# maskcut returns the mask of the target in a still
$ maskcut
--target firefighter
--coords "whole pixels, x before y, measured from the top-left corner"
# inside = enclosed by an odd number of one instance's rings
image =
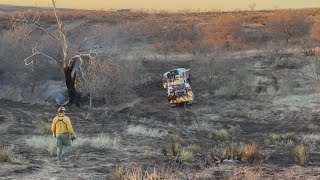
[[[58,161],[60,161],[70,152],[71,148],[71,139],[72,141],[76,139],[76,135],[73,129],[70,118],[69,117],[65,115],[65,109],[64,107],[60,107],[58,110],[58,115],[55,117],[54,118],[52,124],[52,132],[57,141],[57,153]]]

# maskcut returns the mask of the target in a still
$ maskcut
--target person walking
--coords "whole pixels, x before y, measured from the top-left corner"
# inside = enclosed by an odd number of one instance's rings
[[[72,141],[76,139],[76,135],[72,126],[71,121],[69,117],[65,115],[65,111],[66,111],[64,107],[60,107],[58,110],[58,115],[54,117],[52,124],[52,128],[51,129],[54,137],[56,138],[57,142],[57,153],[58,161],[60,161],[64,160],[65,156],[71,151],[71,139]]]

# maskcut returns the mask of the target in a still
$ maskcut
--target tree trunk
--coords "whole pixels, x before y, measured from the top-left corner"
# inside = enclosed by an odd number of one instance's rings
[[[90,99],[89,106],[90,110],[92,107],[92,87],[90,87],[90,94],[89,101]]]
[[[73,104],[77,106],[78,108],[80,105],[80,95],[77,91],[75,87],[75,79],[76,79],[75,75],[72,79],[72,71],[73,67],[66,67],[65,66],[64,71],[66,86],[68,91],[68,95],[69,99],[68,105],[73,105]]]

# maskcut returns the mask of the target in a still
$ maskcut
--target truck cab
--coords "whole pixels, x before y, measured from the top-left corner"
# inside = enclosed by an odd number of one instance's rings
[[[177,106],[179,104],[184,103],[188,104],[192,104],[194,96],[191,88],[190,84],[185,82],[171,82],[173,83],[168,83],[167,91],[168,101],[171,105],[173,107]]]

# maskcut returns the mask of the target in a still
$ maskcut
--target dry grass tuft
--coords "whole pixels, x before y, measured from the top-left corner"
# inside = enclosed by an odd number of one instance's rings
[[[194,156],[194,154],[191,150],[187,149],[184,148],[181,152],[180,157],[181,162],[186,163],[190,163],[192,160]]]
[[[53,137],[47,136],[48,137],[42,136],[33,136],[32,138],[28,139],[26,139],[26,144],[31,147],[36,149],[40,149],[47,150],[48,152],[51,156],[56,155],[56,141]]]
[[[265,140],[265,143],[268,145],[272,145],[281,144],[279,145],[286,144],[290,144],[296,141],[297,139],[295,134],[293,133],[278,134],[272,133],[269,138]]]
[[[121,140],[120,137],[111,137],[103,133],[99,134],[98,137],[92,138],[91,138],[89,143],[91,147],[98,149],[104,150],[107,149],[117,149],[119,148],[120,140]]]
[[[172,156],[176,156],[181,153],[182,147],[182,145],[180,143],[176,142],[172,144],[171,147],[171,151],[170,152]]]
[[[216,130],[212,130],[214,131],[210,134],[222,141],[227,141],[231,140],[231,136],[229,132],[225,129],[220,129]]]
[[[129,125],[126,130],[128,134],[135,135],[140,135],[152,137],[160,137],[164,136],[168,134],[167,131],[162,131],[158,129],[143,127],[145,126],[136,125],[138,126]]]
[[[302,166],[306,165],[309,161],[309,151],[308,153],[307,149],[304,144],[300,144],[296,146],[293,150],[293,156],[296,163]]]
[[[192,144],[188,146],[187,149],[188,151],[192,152],[193,156],[197,155],[199,153],[200,149],[199,145],[193,144]]]
[[[178,179],[177,176],[168,169],[158,169],[154,168],[152,171],[144,170],[143,169],[141,166],[132,168],[126,168],[122,166],[118,166],[112,171],[111,175],[111,179],[114,180],[144,180],[142,179],[149,180],[176,180]]]
[[[182,148],[180,136],[178,134],[174,134],[172,137],[172,142],[168,143],[166,143],[163,145],[162,145],[161,149],[161,153],[166,156],[168,155],[176,157],[177,156],[181,154]]]
[[[200,130],[203,131],[209,131],[213,129],[214,129],[215,126],[214,125],[209,123],[209,122],[204,121],[196,122],[194,121],[190,127],[194,129]]]
[[[95,149],[101,150],[110,149],[117,149],[121,146],[120,145],[121,138],[117,136],[113,137],[103,133],[101,133],[96,137],[88,138],[78,137],[76,141],[73,141],[73,142],[72,146],[76,148],[79,147],[85,146],[89,146]],[[33,136],[32,138],[28,139],[26,139],[26,144],[31,147],[36,149],[40,149],[47,150],[50,155],[56,155],[56,141],[53,137],[47,136]]]
[[[57,154],[57,146],[56,142],[50,141],[47,148],[48,153],[52,156],[56,156]]]
[[[118,166],[112,171],[111,175],[111,179],[114,180],[124,180],[126,177],[127,171],[128,170],[123,167],[125,166]]]
[[[320,148],[319,146],[320,140],[320,135],[318,134],[304,134],[306,135],[302,135],[302,139],[304,143],[308,144],[310,152],[318,152]]]
[[[181,139],[179,134],[174,134],[172,138],[172,141],[175,143],[180,143]]]
[[[240,145],[238,152],[238,155],[242,162],[243,161],[253,162],[253,160],[257,157],[258,153],[258,145],[256,143],[252,143],[250,144],[246,144]]]
[[[50,123],[46,123],[45,125],[44,123],[42,134],[43,135],[45,136],[52,135],[51,126],[51,124]]]
[[[277,134],[272,133],[269,138],[269,139],[266,140],[266,144],[270,145],[274,145],[279,141],[281,140],[281,136]]]
[[[4,147],[0,147],[0,162],[8,162],[20,164],[26,163],[26,160],[21,156],[16,154],[13,149],[15,148],[12,146],[2,146]]]
[[[0,151],[0,162],[11,162],[12,156],[13,158],[14,153],[12,149],[13,148],[9,146],[5,146],[1,148]]]
[[[205,160],[206,162],[206,166],[210,166],[213,165],[213,162],[218,163],[223,163],[225,159],[226,160],[236,160],[244,162],[248,162],[253,163],[255,159],[265,160],[268,158],[268,154],[264,152],[260,154],[259,153],[258,146],[256,143],[246,144],[238,143],[240,144],[234,143],[223,143],[216,146],[212,146],[209,151],[207,155]]]

